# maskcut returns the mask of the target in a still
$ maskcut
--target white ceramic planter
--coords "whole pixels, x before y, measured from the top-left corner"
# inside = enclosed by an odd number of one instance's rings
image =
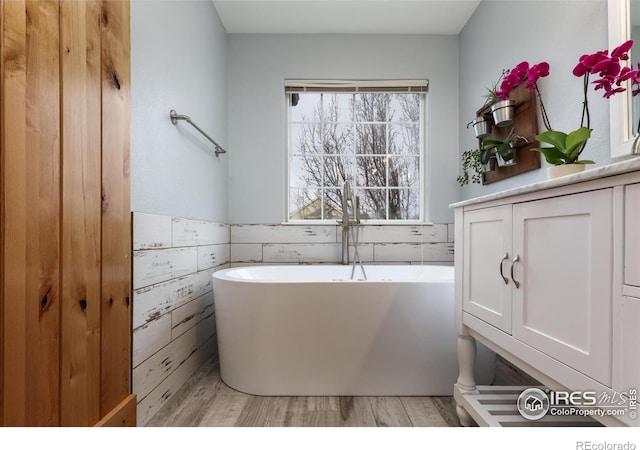
[[[585,164],[561,164],[563,165],[552,166],[547,169],[547,178],[552,179],[581,172],[585,170]]]

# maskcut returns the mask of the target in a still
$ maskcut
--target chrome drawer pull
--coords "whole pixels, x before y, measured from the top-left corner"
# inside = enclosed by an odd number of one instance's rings
[[[517,288],[521,287],[520,286],[520,282],[514,279],[514,268],[516,263],[520,261],[520,259],[519,255],[515,255],[517,256],[513,259],[510,271],[511,278]]]
[[[509,259],[508,251],[503,257],[500,262],[499,269],[500,276],[501,276],[506,286],[507,284],[508,286],[508,278],[506,277],[505,276],[503,272],[503,263]]]

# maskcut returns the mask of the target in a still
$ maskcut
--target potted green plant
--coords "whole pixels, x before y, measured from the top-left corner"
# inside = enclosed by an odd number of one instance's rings
[[[493,153],[491,149],[470,149],[462,153],[462,174],[457,179],[458,183],[463,186],[469,183],[480,183],[482,180],[482,174],[493,170],[491,162]]]
[[[595,90],[602,90],[606,99],[618,93],[626,91],[622,84],[629,81],[635,86],[640,86],[640,70],[633,70],[622,62],[629,59],[629,51],[633,44],[633,40],[628,40],[611,51],[605,50],[581,56],[578,63],[573,70],[574,76],[583,78],[583,102],[581,122],[579,128],[568,133],[552,130],[547,120],[546,124],[547,131],[537,135],[535,139],[552,147],[533,148],[534,151],[538,151],[544,155],[547,162],[553,166],[547,169],[547,178],[553,178],[578,172],[583,171],[586,164],[595,164],[592,160],[580,159],[582,153],[592,132],[590,125],[590,117],[588,99],[588,88],[592,83]],[[600,78],[590,83],[590,75],[596,75]],[[640,89],[634,89],[631,94],[636,95],[640,93]]]
[[[497,164],[501,167],[513,165],[515,164],[515,155],[514,148],[515,146],[511,139],[507,139],[502,141],[486,139],[482,143],[482,151],[491,151],[495,149]]]
[[[543,147],[530,149],[539,152],[543,154],[547,162],[553,165],[547,169],[549,179],[584,170],[584,164],[594,164],[593,160],[580,160],[579,158],[585,145],[591,134],[591,130],[585,126],[573,131],[568,134],[560,131],[550,130],[541,133],[536,136],[536,140],[552,145],[549,147]]]

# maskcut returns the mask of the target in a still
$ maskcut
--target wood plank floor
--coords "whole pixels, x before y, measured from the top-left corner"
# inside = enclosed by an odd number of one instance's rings
[[[384,427],[455,427],[460,426],[455,410],[455,402],[452,397],[328,397],[276,396],[270,397],[249,395],[230,389],[220,378],[218,358],[214,357],[201,367],[175,395],[158,412],[145,426],[152,427]],[[499,358],[496,367],[496,384],[517,385],[536,384],[535,380],[529,378]]]

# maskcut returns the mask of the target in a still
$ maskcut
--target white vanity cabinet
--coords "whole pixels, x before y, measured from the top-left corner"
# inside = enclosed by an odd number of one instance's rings
[[[627,170],[604,177],[583,173],[456,204],[456,312],[460,374],[454,390],[461,422],[465,425],[471,417],[484,426],[499,424],[501,419],[493,420],[487,411],[473,411],[482,408],[481,393],[473,378],[473,361],[477,339],[553,390],[590,391],[611,395],[640,388],[640,238],[635,238],[640,228],[640,162],[636,162],[635,170]],[[596,419],[608,425],[636,425],[640,423],[627,415],[623,417],[604,417]],[[517,396],[510,401],[514,411]],[[530,422],[520,417],[524,425]],[[496,396],[495,388],[488,391]]]

